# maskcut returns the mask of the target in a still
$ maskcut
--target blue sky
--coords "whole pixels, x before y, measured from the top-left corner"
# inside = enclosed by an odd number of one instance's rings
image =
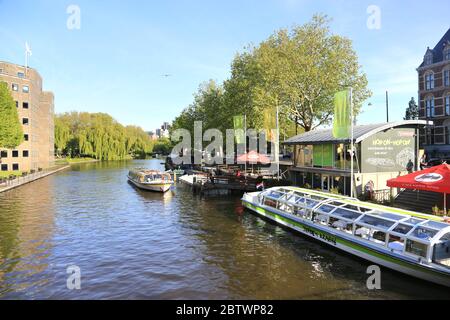
[[[29,66],[36,68],[44,78],[44,89],[54,91],[56,112],[72,111],[107,112],[121,123],[138,125],[147,130],[152,130],[164,121],[170,121],[191,102],[200,83],[211,78],[220,82],[229,77],[229,68],[234,55],[250,43],[257,44],[278,29],[308,22],[314,13],[326,13],[333,19],[332,28],[334,32],[352,39],[363,69],[368,76],[369,86],[375,95],[367,101],[358,123],[385,122],[385,89],[390,91],[390,120],[401,120],[410,97],[417,97],[417,74],[415,69],[420,63],[427,46],[433,47],[450,26],[448,15],[450,4],[447,0],[414,1],[342,0],[326,1],[286,0],[186,0],[148,1],[80,0],[63,1],[51,0],[0,0],[0,60],[24,64],[24,43],[28,40],[33,52]],[[368,5],[377,5],[381,11],[381,30],[371,30],[366,27]],[[66,24],[68,18],[67,7],[74,4],[81,9],[81,29],[69,30]],[[161,77],[170,73],[171,77]]]

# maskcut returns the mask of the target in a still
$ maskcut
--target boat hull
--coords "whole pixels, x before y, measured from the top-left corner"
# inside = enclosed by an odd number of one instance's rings
[[[378,265],[424,280],[449,287],[450,287],[450,274],[413,261],[407,260],[397,255],[393,254],[392,255],[370,247],[366,244],[360,243],[354,239],[347,239],[331,232],[331,231],[312,222],[302,219],[293,219],[273,208],[267,208],[251,202],[243,200],[243,206],[256,214],[264,217],[288,228],[297,231],[304,235],[317,240]]]
[[[128,178],[129,183],[130,182],[138,188],[144,190],[148,191],[165,193],[166,192],[170,189],[173,183],[172,182],[168,183],[140,183],[130,178]]]

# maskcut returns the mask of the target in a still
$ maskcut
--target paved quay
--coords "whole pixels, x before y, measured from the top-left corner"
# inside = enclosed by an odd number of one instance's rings
[[[50,169],[45,170],[41,172],[37,172],[33,174],[28,174],[27,176],[23,177],[19,177],[14,180],[6,182],[7,183],[0,184],[0,193],[8,191],[17,188],[21,186],[35,181],[46,177],[56,173],[67,169],[70,168],[70,165],[64,165],[64,166],[56,168]]]

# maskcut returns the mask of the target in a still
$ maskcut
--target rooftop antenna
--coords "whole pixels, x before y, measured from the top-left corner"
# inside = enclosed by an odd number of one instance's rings
[[[386,89],[386,120],[388,124],[389,122],[389,99],[388,92]]]

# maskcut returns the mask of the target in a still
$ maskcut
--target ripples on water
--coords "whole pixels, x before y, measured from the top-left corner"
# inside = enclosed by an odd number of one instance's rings
[[[448,290],[386,270],[382,274],[382,290],[374,292],[365,288],[367,263],[283,229],[243,211],[238,196],[208,198],[194,197],[187,188],[178,186],[164,195],[140,191],[126,182],[127,169],[137,166],[160,167],[160,160],[101,163],[78,165],[72,169],[0,195],[0,298],[9,299],[238,299],[389,299],[416,298],[450,298]],[[81,268],[81,290],[70,291],[66,287],[66,268],[74,264]]]

